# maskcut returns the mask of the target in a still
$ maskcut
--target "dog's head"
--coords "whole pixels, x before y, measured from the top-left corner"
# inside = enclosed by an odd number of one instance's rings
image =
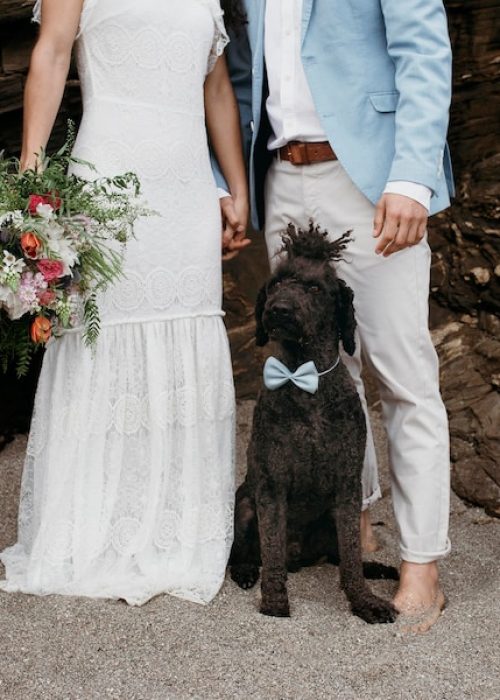
[[[265,345],[269,339],[303,345],[320,338],[330,338],[341,339],[345,350],[351,356],[355,350],[355,322],[352,291],[336,274],[332,263],[342,257],[342,253],[350,241],[349,232],[334,242],[328,241],[328,234],[311,224],[309,231],[298,230],[291,224],[283,238],[282,259],[272,277],[260,291],[256,306],[256,341],[259,346]]]

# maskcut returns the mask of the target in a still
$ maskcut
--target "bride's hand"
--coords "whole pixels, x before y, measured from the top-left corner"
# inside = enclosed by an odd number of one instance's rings
[[[239,252],[251,244],[251,240],[247,237],[246,232],[249,212],[247,199],[229,196],[221,199],[220,202],[223,228],[222,241],[223,260],[231,260],[237,256]]]
[[[222,255],[222,259],[226,261],[234,259],[242,250],[251,244],[251,240],[247,238],[245,232],[238,231],[234,232],[230,227],[226,227],[223,234]]]
[[[39,173],[43,173],[43,164],[41,158],[36,154],[34,154],[30,157],[25,157],[21,155],[19,167],[21,173],[30,170]]]

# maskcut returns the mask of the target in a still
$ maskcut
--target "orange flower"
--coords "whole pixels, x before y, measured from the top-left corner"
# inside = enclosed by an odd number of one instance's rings
[[[30,334],[33,342],[36,343],[44,344],[50,339],[52,331],[52,326],[50,320],[43,316],[37,316],[34,320],[31,326]]]
[[[36,259],[41,251],[42,245],[40,241],[36,235],[32,232],[26,232],[21,236],[20,243],[25,256],[31,259]]]

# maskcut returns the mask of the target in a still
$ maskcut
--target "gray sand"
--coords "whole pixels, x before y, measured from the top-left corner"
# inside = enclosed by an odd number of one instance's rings
[[[204,608],[163,595],[138,610],[119,602],[56,597],[38,598],[0,593],[0,698],[24,699],[108,698],[152,700],[238,698],[372,700],[500,700],[500,592],[498,568],[500,549],[500,522],[486,516],[482,510],[467,508],[454,496],[452,504],[452,528],[453,552],[442,566],[442,580],[450,604],[438,624],[424,637],[402,635],[396,626],[370,626],[351,616],[338,586],[338,570],[326,564],[290,576],[289,585],[293,617],[289,620],[265,618],[257,612],[258,591],[242,592],[229,579],[213,604]],[[20,437],[0,455],[0,549],[14,541],[18,483],[26,440]],[[397,564],[397,541],[390,505],[384,441],[379,419],[375,415],[375,429],[381,453],[384,498],[372,511],[384,548],[377,556],[382,561]],[[240,404],[238,457],[241,472],[253,404]],[[376,582],[374,589],[389,597],[395,588],[392,582]]]

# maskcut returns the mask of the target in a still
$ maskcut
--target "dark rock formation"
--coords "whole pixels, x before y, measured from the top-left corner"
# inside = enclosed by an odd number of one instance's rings
[[[452,485],[457,494],[472,503],[483,505],[490,514],[500,517],[500,402],[499,397],[500,373],[500,321],[494,317],[480,319],[464,316],[461,321],[454,321],[444,325],[433,333],[441,360],[443,395],[449,413],[452,450]],[[490,324],[490,330],[496,330],[497,338],[481,329],[485,322]]]
[[[454,94],[450,133],[450,141],[457,184],[457,197],[452,209],[433,220],[431,242],[435,254],[432,279],[433,297],[438,303],[454,311],[476,314],[482,310],[496,314],[500,313],[500,142],[498,137],[500,130],[500,0],[475,0],[473,4],[462,0],[448,0],[447,6],[454,53]]]
[[[490,513],[500,517],[500,396],[499,391],[500,357],[500,143],[500,0],[475,0],[473,4],[462,0],[448,0],[447,7],[454,50],[454,96],[450,134],[450,141],[457,183],[457,197],[453,208],[432,220],[431,243],[434,253],[432,272],[432,315],[438,324],[435,332],[436,342],[441,361],[441,378],[444,398],[449,412],[452,443],[452,482],[454,490],[468,502],[485,506]],[[448,321],[440,325],[438,320],[444,316]]]

